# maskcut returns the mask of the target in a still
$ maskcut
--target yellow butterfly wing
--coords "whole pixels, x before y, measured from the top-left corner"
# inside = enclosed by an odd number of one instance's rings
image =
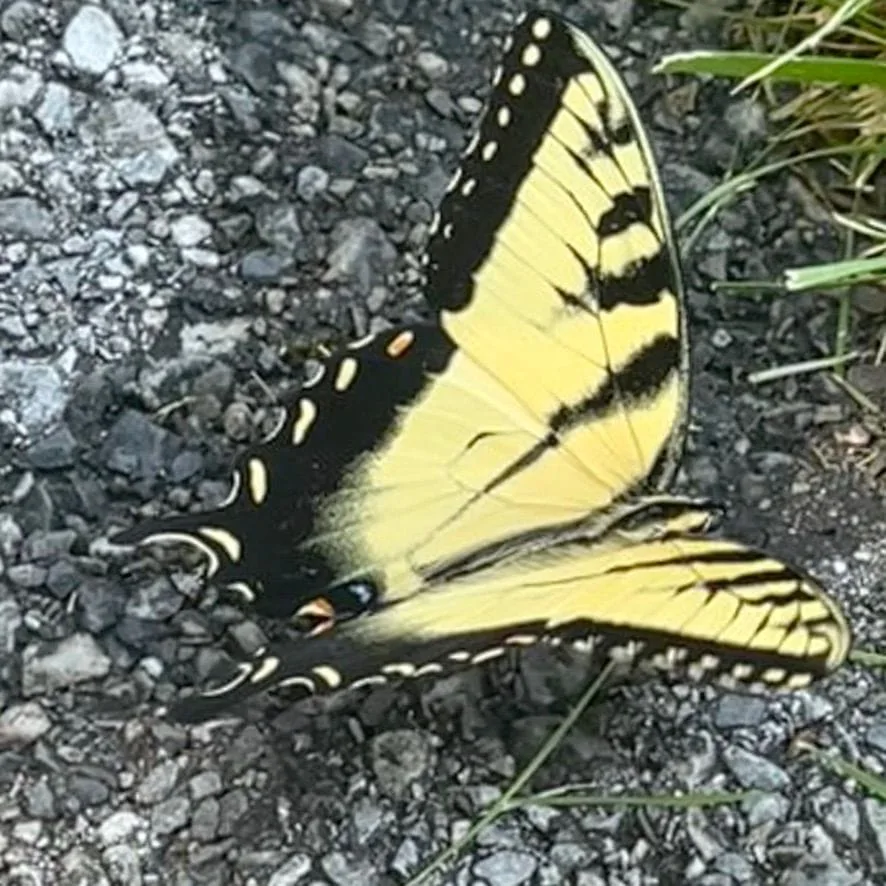
[[[850,631],[839,609],[815,581],[774,558],[737,543],[698,534],[707,524],[703,511],[676,508],[673,514],[624,531],[616,528],[603,539],[573,539],[445,583],[314,636],[261,650],[253,661],[241,663],[233,677],[207,692],[180,700],[172,713],[182,720],[201,720],[263,689],[286,686],[304,693],[318,693],[465,668],[538,642],[588,644],[628,661],[640,659],[696,677],[716,678],[727,685],[758,684],[775,688],[796,688],[833,671],[847,658]]]
[[[344,589],[360,598],[396,600],[471,561],[495,558],[497,548],[590,521],[638,491],[662,489],[675,470],[685,418],[686,348],[678,263],[650,146],[622,81],[597,47],[573,26],[539,13],[518,23],[495,79],[489,106],[445,200],[428,251],[428,299],[438,312],[438,324],[401,329],[352,344],[330,357],[317,380],[294,399],[276,435],[246,452],[236,468],[233,496],[217,511],[150,521],[117,537],[126,544],[168,539],[188,540],[207,554],[213,579],[239,591],[263,613],[283,616],[330,589]]]

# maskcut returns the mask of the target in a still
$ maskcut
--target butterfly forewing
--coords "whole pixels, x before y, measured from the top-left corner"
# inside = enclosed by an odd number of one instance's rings
[[[196,544],[207,554],[215,582],[230,585],[265,614],[288,615],[329,586],[371,581],[380,600],[401,598],[459,562],[530,535],[583,523],[638,489],[660,487],[670,475],[681,429],[685,394],[684,345],[679,275],[652,155],[622,82],[595,47],[569,24],[536,14],[518,25],[502,64],[486,115],[441,211],[440,226],[429,244],[428,296],[441,325],[394,331],[345,349],[325,362],[321,379],[292,401],[277,436],[245,453],[237,468],[237,494],[228,505],[214,512],[153,522],[117,537],[126,542],[179,538]]]

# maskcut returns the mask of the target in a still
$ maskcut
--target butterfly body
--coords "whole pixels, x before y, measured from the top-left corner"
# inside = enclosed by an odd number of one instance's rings
[[[652,151],[624,84],[599,47],[576,27],[543,12],[521,19],[495,72],[489,104],[435,217],[426,254],[427,294],[436,322],[385,331],[337,350],[289,405],[278,429],[238,460],[231,497],[215,511],[160,519],[125,532],[117,540],[128,543],[175,539],[195,544],[208,555],[210,578],[239,592],[260,613],[279,617],[308,616],[314,626],[308,637],[262,649],[227,681],[179,704],[177,716],[197,720],[266,687],[289,686],[320,692],[467,666],[536,642],[587,642],[731,680],[791,687],[832,671],[846,656],[850,633],[838,608],[815,582],[779,560],[707,533],[715,515],[707,504],[668,495],[686,432],[688,347],[679,263]]]

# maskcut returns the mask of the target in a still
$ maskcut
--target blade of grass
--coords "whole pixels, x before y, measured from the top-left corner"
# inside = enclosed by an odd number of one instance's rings
[[[850,259],[812,266],[788,269],[784,273],[784,288],[790,292],[800,292],[812,289],[824,289],[844,287],[880,277],[886,274],[886,255],[877,257]]]
[[[881,801],[886,801],[886,779],[866,770],[847,760],[824,753],[819,749],[810,743],[805,741],[796,743],[797,747],[810,754],[819,764],[835,773],[840,777],[854,780],[858,785]]]
[[[592,793],[571,792],[580,786],[565,786],[565,787],[513,800],[510,808],[524,808],[530,806],[542,806],[552,808],[568,808],[582,806],[594,806],[624,808],[644,808],[683,809],[732,804],[748,801],[761,795],[761,791],[717,792],[701,793],[695,792],[683,795],[658,794],[650,795],[604,795]]]
[[[869,398],[848,381],[841,375],[833,373],[830,378],[849,395],[861,407],[874,415],[882,416],[882,410]]]
[[[754,186],[759,179],[783,169],[803,162],[842,155],[870,154],[870,148],[853,145],[839,145],[807,151],[801,154],[780,159],[740,174],[723,182],[709,191],[697,200],[676,219],[675,230],[680,231],[696,218],[709,210],[712,206],[718,208],[734,197]],[[886,143],[877,152],[886,157]]]
[[[779,68],[792,61],[809,50],[814,49],[823,39],[836,31],[845,23],[872,4],[875,0],[846,0],[824,22],[819,28],[808,35],[801,41],[774,60],[747,77],[732,90],[733,95],[752,85],[772,76]]]
[[[770,77],[771,81],[797,82],[805,84],[824,83],[852,86],[868,85],[886,88],[886,64],[878,60],[849,59],[836,56],[818,56],[797,59],[782,65]],[[700,74],[721,77],[747,77],[763,65],[777,61],[782,57],[769,53],[733,51],[695,50],[670,54],[666,56],[652,68],[652,73],[665,73]]]
[[[824,369],[831,369],[855,360],[862,356],[857,351],[849,354],[836,355],[808,360],[757,371],[749,374],[748,381],[752,384],[758,385],[797,375],[820,371]]]
[[[886,655],[872,650],[856,649],[850,652],[850,660],[861,665],[871,667],[886,667]]]

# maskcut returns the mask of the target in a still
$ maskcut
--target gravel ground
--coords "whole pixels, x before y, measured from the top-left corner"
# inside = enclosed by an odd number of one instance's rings
[[[60,0],[0,2],[0,717],[0,880],[8,886],[398,884],[464,829],[549,733],[587,677],[587,662],[544,651],[463,677],[291,705],[257,698],[244,718],[186,729],[156,715],[163,703],[213,670],[228,649],[255,649],[268,629],[206,592],[181,560],[123,559],[104,540],[136,513],[181,508],[225,494],[231,455],[270,424],[279,393],[300,379],[320,343],[346,340],[422,313],[417,259],[432,212],[483,99],[497,44],[519,9],[505,1],[316,0],[288,4],[185,0],[106,0],[101,8]],[[503,818],[439,882],[496,886],[678,884],[876,885],[886,869],[886,808],[791,749],[801,736],[881,774],[886,766],[884,687],[878,674],[850,666],[825,685],[786,697],[725,695],[704,687],[638,680],[606,692],[540,776],[539,786],[589,781],[595,791],[757,788],[760,796],[737,807],[688,812],[533,809]],[[862,645],[877,646],[886,623],[879,592],[886,555],[878,491],[851,462],[860,436],[849,404],[818,378],[750,388],[747,370],[819,355],[831,336],[833,317],[826,301],[715,296],[712,280],[769,278],[785,267],[833,257],[834,246],[787,179],[771,181],[722,213],[706,231],[687,269],[694,347],[694,422],[681,484],[730,503],[731,530],[809,567],[844,602]],[[584,1],[568,11],[608,45],[649,120],[675,214],[720,181],[740,143],[761,138],[763,113],[715,84],[665,83],[644,73],[662,52],[718,39],[710,23],[630,0]]]

